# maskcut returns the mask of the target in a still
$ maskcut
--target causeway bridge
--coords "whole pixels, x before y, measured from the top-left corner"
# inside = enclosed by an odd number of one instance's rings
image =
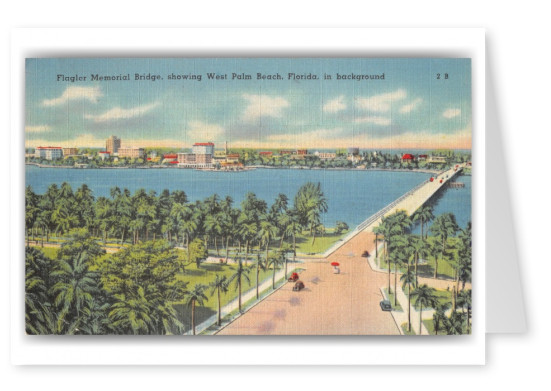
[[[360,224],[346,236],[326,251],[321,257],[326,258],[359,233],[365,231],[372,232],[373,228],[379,225],[383,217],[390,215],[400,210],[404,210],[410,216],[424,204],[434,195],[451,181],[465,168],[465,164],[458,164],[447,170],[444,170],[432,176],[432,182],[430,178],[415,187],[371,216]]]

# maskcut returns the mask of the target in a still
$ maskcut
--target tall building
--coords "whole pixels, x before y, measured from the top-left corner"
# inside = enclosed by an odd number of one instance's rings
[[[195,168],[213,168],[214,147],[214,143],[210,142],[206,143],[195,143],[192,147],[192,153],[178,153],[178,164],[180,167]]]
[[[206,142],[208,143],[195,143],[192,148],[192,153],[198,155],[209,155],[213,156],[214,154],[214,143],[210,142]]]
[[[112,136],[106,140],[106,151],[112,153],[118,153],[119,150],[121,146],[121,139],[115,136]]]

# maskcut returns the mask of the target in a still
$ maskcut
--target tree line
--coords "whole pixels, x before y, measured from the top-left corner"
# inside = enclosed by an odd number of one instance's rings
[[[226,292],[232,284],[239,293],[239,311],[242,311],[241,295],[244,281],[250,282],[250,274],[256,267],[256,291],[259,298],[259,270],[272,267],[272,286],[275,290],[275,270],[285,265],[285,278],[287,273],[287,260],[283,244],[287,237],[296,252],[296,235],[308,228],[314,240],[323,213],[328,209],[320,184],[308,182],[298,190],[292,207],[285,194],[279,194],[271,207],[250,192],[237,208],[229,196],[222,200],[216,195],[191,203],[183,191],[164,191],[158,196],[153,192],[139,190],[132,194],[126,189],[112,188],[109,197],[94,197],[85,183],[74,192],[69,184],[50,185],[44,194],[38,195],[28,186],[26,190],[26,329],[29,334],[161,334],[182,333],[184,328],[172,303],[183,301],[191,307],[191,329],[195,335],[195,307],[208,299],[207,290],[218,299],[218,321],[220,325],[220,292]],[[238,263],[231,277],[217,275],[211,285],[197,284],[191,289],[178,277],[192,261],[198,266],[208,255],[207,249],[209,242],[220,256],[220,246],[225,247],[227,263],[230,241],[238,242],[235,257]],[[30,239],[42,245],[53,235],[66,235],[55,258],[51,259],[36,247],[30,247]],[[122,249],[114,254],[106,254],[100,244],[106,245],[108,238],[115,238]],[[256,263],[251,266],[247,262],[256,245]],[[271,243],[277,243],[280,251],[273,255],[269,253]],[[176,250],[177,245],[185,246],[185,252]],[[261,250],[265,252],[265,259],[260,256]]]
[[[237,242],[240,252],[243,247],[248,255],[252,246],[262,246],[268,253],[271,242],[278,239],[280,249],[287,238],[296,253],[296,235],[307,229],[314,243],[321,226],[321,215],[328,210],[327,201],[319,183],[308,182],[301,187],[295,196],[293,206],[286,194],[279,194],[270,207],[253,193],[248,192],[238,208],[230,196],[221,199],[216,193],[202,201],[190,202],[185,192],[164,190],[158,195],[153,191],[137,190],[132,195],[128,189],[111,188],[109,197],[94,197],[90,188],[84,183],[75,192],[67,182],[60,185],[51,184],[43,195],[36,194],[30,186],[26,188],[25,219],[27,243],[38,240],[42,244],[49,241],[51,235],[62,236],[76,228],[85,228],[95,237],[100,237],[105,247],[109,238],[121,245],[163,238],[174,244],[191,249],[190,243],[195,239],[202,239],[207,247],[211,245],[219,256],[221,247],[225,249],[227,261],[230,244]],[[339,229],[343,230],[343,223],[339,222]]]
[[[412,298],[422,313],[423,309],[430,307],[435,308],[434,325],[436,333],[444,327],[449,334],[460,334],[465,330],[470,331],[471,290],[465,290],[465,284],[471,281],[472,263],[472,243],[471,222],[464,229],[460,229],[453,213],[443,213],[435,218],[431,205],[424,205],[415,212],[410,218],[405,211],[398,211],[383,218],[380,224],[374,228],[376,246],[378,250],[379,239],[383,240],[383,253],[382,257],[388,268],[388,292],[392,293],[391,277],[392,271],[390,265],[394,265],[394,293],[397,289],[398,269],[403,271],[401,276],[402,288],[408,292],[408,331],[411,331],[411,302]],[[434,289],[424,284],[419,284],[419,261],[430,256],[434,257],[435,265],[432,278],[438,278],[438,262],[445,260],[452,266],[454,273],[453,279],[454,283],[451,293],[452,299],[451,304],[443,303],[438,300]],[[418,222],[421,226],[421,235],[414,235],[410,233],[412,226]],[[457,235],[458,242],[455,246],[451,246],[448,239]],[[452,311],[450,317],[446,317],[445,313],[451,307]],[[428,240],[428,230],[432,234],[431,241]],[[394,298],[394,305],[398,304],[395,293]],[[426,230],[427,224],[432,221],[432,225]],[[464,328],[459,328],[459,324]],[[459,307],[462,311],[458,312]]]

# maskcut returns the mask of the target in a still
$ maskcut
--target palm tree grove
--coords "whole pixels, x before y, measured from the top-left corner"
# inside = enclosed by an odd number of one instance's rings
[[[270,280],[271,290],[277,287],[276,272],[283,270],[286,279],[289,262],[295,259],[298,236],[304,242],[313,243],[320,229],[322,213],[328,209],[320,184],[307,183],[299,189],[292,206],[287,195],[279,194],[271,205],[248,192],[240,206],[235,206],[231,197],[221,198],[215,194],[201,201],[190,202],[184,191],[163,191],[159,194],[141,189],[131,194],[128,189],[112,188],[109,197],[94,197],[86,183],[74,191],[68,183],[50,185],[43,195],[36,194],[29,185],[26,189],[26,331],[30,334],[170,334],[195,333],[197,322],[217,313],[217,324],[221,323],[220,307],[234,298],[238,301],[238,311],[242,312],[242,293],[256,286],[256,299],[260,298],[259,283]],[[217,263],[205,263],[210,254],[217,259]]]
[[[141,189],[134,192],[116,187],[111,189],[108,197],[95,197],[85,183],[75,190],[67,183],[50,185],[44,194],[36,194],[29,185],[26,189],[25,221],[26,225],[26,297],[26,333],[35,334],[197,334],[209,327],[219,327],[243,313],[247,308],[281,286],[293,271],[301,271],[296,259],[298,245],[305,254],[324,237],[342,238],[349,228],[345,222],[337,221],[332,233],[322,225],[322,214],[328,211],[328,203],[319,183],[308,182],[301,186],[293,199],[280,193],[270,205],[249,191],[238,206],[230,196],[223,198],[215,194],[201,201],[191,202],[184,191],[163,191],[159,194]],[[412,216],[401,210],[385,216],[375,228],[375,261],[387,280],[385,289],[396,311],[399,306],[398,298],[400,291],[407,297],[406,324],[402,325],[405,333],[412,333],[412,324],[431,334],[463,334],[471,331],[471,224],[461,230],[451,212],[434,217],[431,205],[425,205]],[[447,289],[435,289],[425,283],[427,279],[446,282]],[[233,301],[236,309],[223,315],[222,307]],[[421,235],[411,233],[416,223],[421,226]],[[434,313],[431,319],[422,319],[423,311]],[[212,324],[199,329],[198,325],[210,319]],[[413,310],[421,314],[414,319]],[[243,297],[249,290],[253,296]]]

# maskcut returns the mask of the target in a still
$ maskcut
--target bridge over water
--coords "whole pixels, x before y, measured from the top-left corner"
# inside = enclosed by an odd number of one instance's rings
[[[379,225],[383,217],[390,215],[400,210],[404,210],[410,216],[451,181],[463,170],[466,164],[460,164],[434,175],[432,180],[428,179],[409,191],[374,214],[360,224],[346,236],[326,251],[321,257],[325,258],[329,256],[351,239],[361,232],[365,231],[372,232],[373,228]]]

